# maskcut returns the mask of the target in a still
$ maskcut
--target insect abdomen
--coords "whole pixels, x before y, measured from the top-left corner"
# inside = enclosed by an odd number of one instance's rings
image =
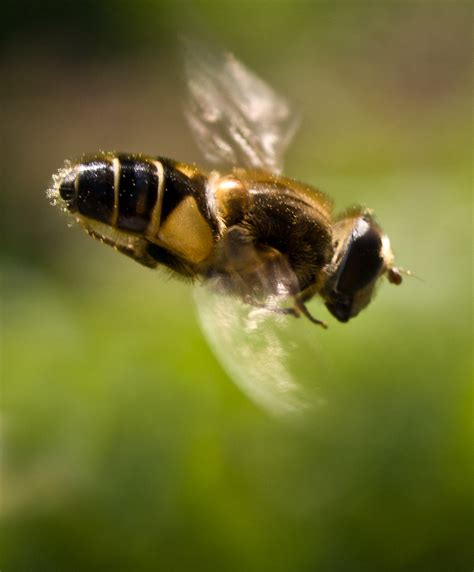
[[[210,217],[206,202],[205,187],[205,176],[192,167],[163,158],[153,158],[139,155],[111,154],[100,153],[83,159],[80,163],[66,165],[54,178],[54,185],[50,192],[53,202],[59,202],[73,214],[89,235],[113,247],[143,264],[154,267],[158,264],[163,264],[182,274],[193,272],[211,255],[214,245],[214,236],[217,232],[217,223]]]
[[[163,168],[160,162],[146,158],[125,155],[109,156],[98,155],[87,159],[79,164],[65,169],[58,190],[60,197],[64,200],[69,211],[90,219],[104,223],[120,230],[141,233],[149,226],[154,215],[159,217],[161,208],[159,191],[163,186]]]

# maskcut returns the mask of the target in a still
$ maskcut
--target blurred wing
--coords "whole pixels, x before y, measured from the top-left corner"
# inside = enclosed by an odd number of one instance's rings
[[[236,268],[228,270],[226,274],[217,275],[195,290],[195,295],[201,326],[211,347],[226,371],[243,391],[256,402],[272,413],[279,414],[297,413],[321,401],[316,383],[321,373],[321,360],[315,360],[316,341],[319,331],[308,319],[298,319],[285,313],[293,302],[292,292],[296,291],[297,277],[283,255],[278,256],[278,251],[255,250],[256,263],[252,272],[243,273]]]
[[[195,289],[195,297],[201,327],[214,353],[227,373],[241,389],[255,402],[271,413],[278,414],[292,414],[306,409],[309,403],[304,391],[289,369],[290,352],[295,349],[285,341],[285,333],[289,320],[296,320],[293,317],[275,313],[268,309],[255,307],[233,296],[216,294],[212,286],[206,284]]]
[[[208,51],[198,44],[187,42],[185,46],[185,69],[188,95],[185,107],[185,116],[198,145],[208,160],[217,166],[237,166],[256,169],[261,169],[277,173],[281,171],[283,166],[283,155],[299,123],[291,113],[287,102],[268,85],[229,53],[216,55]]]

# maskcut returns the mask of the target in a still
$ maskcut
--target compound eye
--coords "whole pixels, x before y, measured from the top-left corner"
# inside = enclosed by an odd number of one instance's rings
[[[357,221],[353,229],[347,246],[345,255],[341,263],[338,280],[336,287],[337,291],[350,296],[362,289],[375,280],[381,272],[383,265],[381,231],[371,220],[361,216]]]

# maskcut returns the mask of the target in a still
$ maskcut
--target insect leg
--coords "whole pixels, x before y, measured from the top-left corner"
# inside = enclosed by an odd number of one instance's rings
[[[328,327],[327,323],[312,316],[311,314],[305,305],[303,300],[296,294],[295,299],[295,305],[294,309],[299,311],[313,323],[321,326],[325,329],[329,328]]]
[[[92,237],[99,241],[112,247],[119,252],[134,259],[136,261],[149,268],[156,268],[158,264],[156,260],[151,257],[146,251],[147,245],[145,241],[136,240],[130,244],[121,244],[108,237],[101,234],[89,227],[85,227],[85,231]]]
[[[243,299],[248,304],[268,311],[274,313],[286,315],[290,315],[296,318],[299,318],[301,314],[295,307],[276,307],[262,303],[258,303],[258,302],[247,297]]]
[[[220,245],[220,261],[219,266],[225,276],[224,280],[231,292],[240,296],[246,303],[273,312],[298,317],[303,314],[313,322],[325,326],[322,322],[313,318],[299,297],[299,285],[295,274],[285,255],[275,248],[264,244],[256,244],[250,230],[241,225],[232,225],[224,236]],[[294,297],[294,304],[290,307],[285,307],[278,304],[292,296]]]
[[[272,296],[281,299],[298,291],[298,283],[295,275],[284,255],[276,249],[264,244],[258,244],[252,234],[251,230],[240,224],[230,227],[220,242],[216,266],[228,279],[232,290],[243,298],[249,298],[260,302]]]

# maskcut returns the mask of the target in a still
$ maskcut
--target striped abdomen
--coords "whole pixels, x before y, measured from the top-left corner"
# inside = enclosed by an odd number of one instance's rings
[[[66,170],[58,189],[60,197],[64,200],[69,211],[106,224],[121,230],[141,233],[147,229],[154,218],[159,218],[163,196],[164,178],[162,162],[122,155],[108,157],[97,155]]]
[[[54,199],[60,198],[69,212],[73,213],[88,233],[148,266],[162,263],[181,273],[189,273],[200,265],[212,252],[216,230],[216,224],[209,215],[205,194],[205,177],[194,169],[164,158],[156,159],[139,155],[119,155],[97,154],[62,169],[56,177],[52,194]]]

